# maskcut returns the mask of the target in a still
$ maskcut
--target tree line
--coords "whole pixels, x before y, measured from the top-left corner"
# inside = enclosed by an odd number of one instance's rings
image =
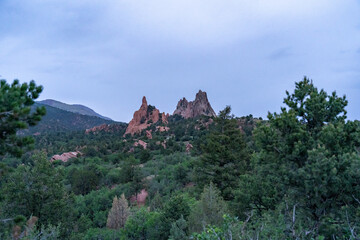
[[[186,139],[175,134],[172,144],[177,147],[167,151],[151,150],[140,154],[108,155],[106,150],[93,164],[87,157],[64,164],[50,162],[44,152],[33,154],[31,163],[14,166],[2,163],[0,167],[0,221],[1,238],[8,239],[211,239],[359,239],[360,225],[360,122],[347,120],[346,107],[348,102],[345,96],[340,97],[334,92],[328,94],[325,90],[317,88],[311,80],[305,77],[302,81],[296,82],[294,92],[286,92],[284,104],[279,113],[269,113],[266,121],[259,121],[254,129],[239,129],[239,119],[232,115],[230,105],[221,111],[208,129],[202,129],[202,134],[193,131],[194,122],[185,121],[187,131],[176,128],[176,121],[172,123],[175,127],[176,132],[187,132]],[[16,132],[38,122],[45,113],[41,108],[32,113],[29,109],[43,89],[33,82],[21,85],[17,80],[11,85],[1,80],[0,111],[0,155],[11,154],[18,156],[35,142],[30,138],[18,136]],[[140,206],[129,200],[144,188],[149,194],[145,206]],[[181,153],[183,141],[192,141],[195,147],[192,153]],[[104,172],[112,184],[102,184]],[[109,161],[110,156],[121,158]],[[119,143],[114,149],[124,147]]]

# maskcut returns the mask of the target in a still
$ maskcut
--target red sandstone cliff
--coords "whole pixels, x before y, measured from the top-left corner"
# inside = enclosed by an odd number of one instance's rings
[[[185,118],[192,118],[203,115],[208,116],[215,117],[216,115],[209,102],[207,96],[206,92],[201,92],[203,91],[199,90],[194,101],[192,101],[188,102],[185,97],[178,102],[177,107],[173,114],[174,115],[180,115]]]
[[[160,116],[160,111],[154,107],[150,105],[147,104],[147,101],[145,95],[142,100],[142,104],[139,110],[134,113],[133,118],[130,122],[128,126],[124,135],[129,134],[133,135],[140,132],[145,129],[153,123],[155,123],[159,121],[161,116],[161,120],[164,124],[168,122],[168,114],[162,113]]]

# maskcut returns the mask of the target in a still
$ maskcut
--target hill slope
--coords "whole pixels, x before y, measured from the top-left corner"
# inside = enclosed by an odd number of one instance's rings
[[[93,110],[85,106],[78,104],[70,104],[62,103],[62,102],[51,99],[47,99],[45,100],[39,101],[38,103],[61,109],[67,111],[75,113],[78,113],[83,115],[94,116],[107,120],[113,120],[111,119],[103,116],[97,113]]]
[[[70,112],[46,105],[35,103],[34,108],[41,106],[45,106],[47,113],[37,125],[26,130],[20,131],[22,132],[18,134],[36,134],[56,132],[64,132],[84,130],[103,124],[113,124],[118,122],[110,120],[103,119],[95,116],[90,116],[77,113]],[[123,123],[117,123],[120,124],[127,124]]]

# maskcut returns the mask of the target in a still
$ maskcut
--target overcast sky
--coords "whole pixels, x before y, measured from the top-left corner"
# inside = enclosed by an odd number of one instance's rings
[[[134,111],[140,107],[142,96],[146,96],[149,104],[155,105],[162,112],[173,112],[179,99],[183,97],[193,100],[198,89],[205,90],[216,113],[230,104],[236,116],[252,115],[266,117],[268,111],[279,112],[287,89],[293,91],[295,82],[301,80],[305,74],[314,81],[315,85],[329,92],[336,90],[339,95],[346,94],[349,101],[348,112],[350,119],[360,119],[360,1],[356,0],[182,0],[75,0],[0,0],[0,76],[10,81],[16,78],[27,82],[33,79],[45,87],[40,99],[50,98],[69,103],[77,103],[85,105],[104,115],[119,121],[130,121]]]

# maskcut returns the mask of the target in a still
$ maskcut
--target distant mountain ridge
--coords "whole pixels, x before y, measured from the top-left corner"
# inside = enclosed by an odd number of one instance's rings
[[[56,100],[50,99],[45,99],[47,100],[38,101],[37,103],[53,107],[63,110],[71,112],[89,116],[93,116],[101,118],[107,120],[112,121],[112,119],[101,115],[95,112],[95,111],[90,108],[83,105],[77,104],[67,104]]]
[[[45,116],[43,116],[41,121],[36,125],[27,129],[19,131],[19,135],[39,135],[43,133],[61,132],[82,131],[104,124],[115,124],[120,125],[125,127],[128,125],[125,123],[116,122],[112,120],[108,120],[95,116],[91,116],[78,113],[71,112],[47,105],[36,102],[33,106],[33,110],[34,108],[44,106],[47,112]]]

